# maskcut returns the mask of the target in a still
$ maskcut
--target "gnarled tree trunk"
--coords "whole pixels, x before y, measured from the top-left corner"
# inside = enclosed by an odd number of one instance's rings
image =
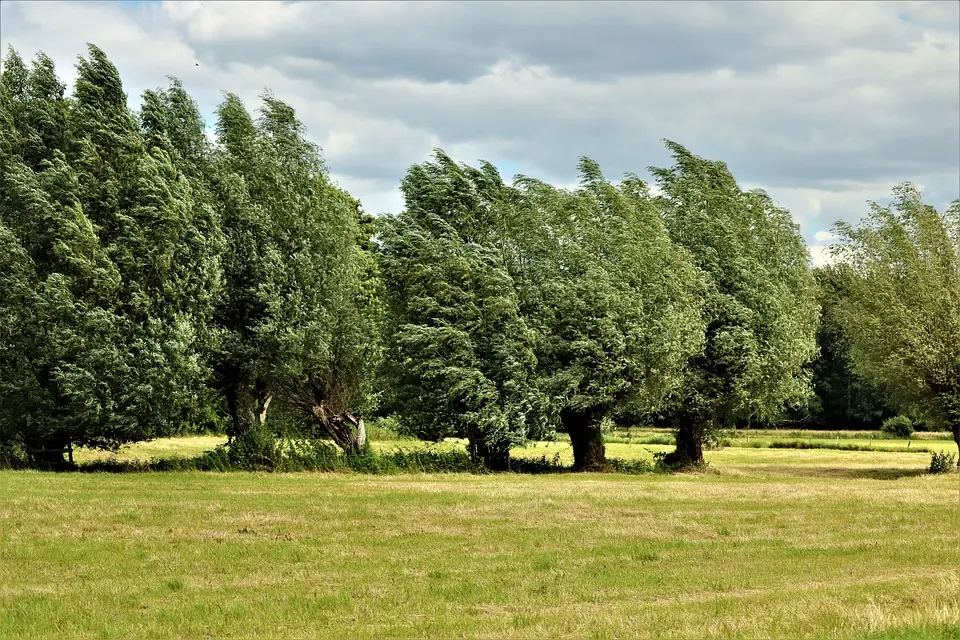
[[[676,449],[667,455],[664,461],[668,466],[679,468],[702,466],[704,462],[703,451],[703,429],[698,427],[692,419],[688,419],[679,425],[676,435]]]
[[[569,411],[561,413],[561,420],[563,428],[568,434],[570,438],[574,456],[574,470],[579,471],[595,470],[603,468],[606,464],[605,445],[600,427],[600,421],[598,416],[591,412],[583,412]]]
[[[273,393],[267,387],[263,382],[257,382],[257,397],[256,420],[258,425],[262,427],[266,425],[267,415],[268,410],[273,397]]]
[[[69,461],[65,459],[65,452],[71,449],[70,437],[59,433],[43,439],[28,440],[25,444],[33,466],[40,469],[49,470],[59,470],[68,469],[74,466],[71,452]]]
[[[365,425],[363,419],[349,413],[335,414],[330,411],[324,403],[317,403],[310,406],[310,412],[316,424],[321,427],[330,438],[348,454],[358,454],[363,451],[366,443]]]

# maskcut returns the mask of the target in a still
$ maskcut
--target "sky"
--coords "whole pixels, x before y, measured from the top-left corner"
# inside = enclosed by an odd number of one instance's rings
[[[941,209],[960,195],[960,2],[571,2],[138,2],[14,2],[0,1],[0,43],[28,58],[42,50],[56,61],[61,78],[71,86],[76,60],[90,41],[105,51],[122,75],[132,108],[138,107],[142,91],[166,85],[168,76],[177,76],[198,102],[210,125],[224,91],[236,92],[253,111],[265,89],[292,105],[322,151],[333,178],[375,214],[402,210],[399,182],[411,164],[426,161],[437,146],[460,162],[491,161],[509,179],[519,172],[562,186],[574,187],[578,157],[589,156],[615,181],[628,171],[647,177],[647,167],[671,164],[662,139],[675,140],[700,156],[725,161],[744,188],[764,188],[798,222],[816,265],[827,261],[832,225],[838,220],[857,221],[868,212],[867,200],[888,203],[893,185],[910,180],[922,188],[926,200]]]

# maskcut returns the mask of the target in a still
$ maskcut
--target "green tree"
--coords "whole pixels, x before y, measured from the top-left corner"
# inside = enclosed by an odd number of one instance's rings
[[[379,255],[385,290],[385,343],[384,378],[389,388],[389,403],[408,432],[433,440],[449,436],[469,438],[471,456],[493,468],[507,468],[510,448],[529,436],[538,395],[532,381],[536,363],[532,348],[534,337],[520,314],[518,295],[498,240],[503,205],[496,195],[503,182],[489,164],[483,173],[458,165],[438,149],[434,161],[411,167],[402,184],[406,207],[400,215],[383,220]]]
[[[648,413],[660,409],[665,398],[680,385],[687,360],[702,349],[703,327],[698,292],[702,284],[686,252],[670,240],[645,184],[634,175],[627,175],[618,187],[608,182],[595,162],[583,157],[579,165],[581,187],[571,193],[523,176],[518,179],[511,223],[515,249],[511,267],[521,288],[522,312],[537,333],[536,347],[538,386],[549,396],[551,415],[570,436],[576,469],[598,468],[606,462],[601,428],[620,412]]]
[[[681,466],[703,463],[702,443],[706,435],[715,429],[731,426],[738,420],[772,420],[786,408],[805,402],[810,394],[810,373],[806,366],[815,356],[819,309],[807,251],[798,228],[787,211],[775,205],[763,190],[744,192],[723,163],[697,157],[676,143],[666,142],[676,162],[672,168],[651,168],[663,193],[657,200],[671,238],[688,250],[707,281],[705,297],[706,345],[703,353],[690,359],[686,380],[664,416],[677,430],[675,451],[668,456],[668,463]]]
[[[357,202],[330,182],[318,148],[306,139],[303,127],[291,107],[265,93],[259,117],[255,122],[236,95],[229,94],[218,109],[217,142],[210,171],[212,190],[218,203],[227,245],[224,255],[225,293],[215,317],[224,334],[217,363],[217,384],[225,395],[235,437],[265,427],[268,408],[276,393],[307,414],[329,436],[348,451],[363,447],[362,422],[352,413],[362,408],[369,390],[368,374],[376,355],[377,305],[371,300],[369,259],[359,238],[361,213]]]
[[[849,428],[878,429],[883,420],[894,415],[882,390],[860,378],[853,370],[849,352],[850,348],[838,314],[840,305],[846,294],[851,278],[855,277],[851,270],[841,265],[833,265],[814,269],[814,275],[818,285],[818,299],[821,306],[820,324],[817,336],[819,354],[810,366],[812,373],[812,384],[815,397],[810,401],[809,414],[817,426],[828,428]]]
[[[166,154],[146,149],[133,114],[129,111],[117,71],[98,48],[90,46],[88,58],[79,60],[75,95],[68,101],[47,57],[40,55],[27,73],[14,52],[8,58],[0,85],[0,120],[4,121],[0,207],[5,249],[11,252],[10,290],[0,297],[4,318],[15,318],[19,326],[4,349],[0,387],[3,433],[24,440],[29,447],[58,449],[69,442],[106,448],[175,431],[189,420],[205,376],[197,336],[203,304],[179,289],[173,272],[198,269],[195,263],[173,265],[179,243],[189,227],[190,185],[178,177]]]
[[[850,356],[856,373],[884,389],[893,404],[906,413],[918,410],[951,430],[960,448],[960,199],[942,213],[922,201],[921,193],[912,184],[904,183],[894,188],[892,207],[884,207],[872,201],[870,214],[856,227],[844,222],[837,223],[836,229],[842,240],[833,248],[839,260],[853,270],[855,275],[840,306],[840,317],[850,344]]]

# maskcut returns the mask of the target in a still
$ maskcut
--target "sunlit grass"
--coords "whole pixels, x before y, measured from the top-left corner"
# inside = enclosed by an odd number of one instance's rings
[[[372,476],[357,474],[144,473],[138,474],[0,473],[0,638],[130,638],[217,637],[308,638],[457,637],[490,638],[800,637],[821,638],[958,638],[960,629],[960,474],[925,475],[929,455],[889,452],[729,448],[707,452],[709,472],[696,474],[623,476],[617,474]],[[120,454],[127,458],[199,453],[225,441],[215,436],[136,444]],[[648,457],[669,446],[612,443],[607,455],[627,459]],[[569,442],[553,442],[518,450],[517,455],[570,458]],[[458,441],[432,445],[407,441],[375,443],[376,448],[459,447]]]

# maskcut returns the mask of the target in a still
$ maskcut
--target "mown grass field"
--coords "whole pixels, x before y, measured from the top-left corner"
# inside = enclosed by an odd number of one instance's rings
[[[648,638],[960,638],[960,474],[927,475],[928,453],[730,447],[707,453],[710,472],[674,475],[558,474],[441,475],[281,474],[173,472],[140,474],[0,472],[0,638],[385,638]],[[126,458],[196,454],[223,441],[205,437],[143,443],[120,454]],[[612,443],[607,455],[624,458],[648,456],[668,446]],[[569,456],[569,444],[558,441],[522,450],[521,455]],[[379,448],[424,446],[404,441],[376,443]],[[925,439],[923,445],[950,450],[951,442]]]

